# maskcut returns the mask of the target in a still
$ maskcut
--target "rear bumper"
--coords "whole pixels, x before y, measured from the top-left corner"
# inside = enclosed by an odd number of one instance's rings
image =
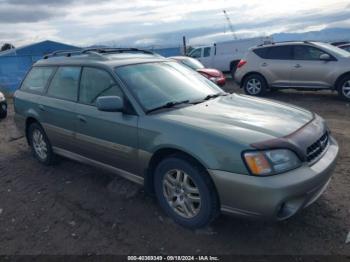
[[[234,78],[233,79],[236,84],[241,87],[243,75],[243,71],[242,73],[241,70],[237,69],[234,75]]]
[[[321,159],[311,166],[305,164],[300,168],[278,175],[266,177],[258,177],[238,174],[215,170],[209,170],[212,177],[220,198],[222,212],[238,215],[273,220],[281,220],[289,218],[300,210],[310,205],[320,197],[329,183],[333,170],[334,170],[339,149],[336,141],[331,137],[328,149]]]

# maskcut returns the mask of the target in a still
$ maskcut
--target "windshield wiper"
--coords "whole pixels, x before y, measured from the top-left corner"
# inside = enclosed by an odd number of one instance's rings
[[[193,103],[198,104],[204,102],[211,99],[216,98],[220,96],[226,96],[229,94],[227,93],[215,93],[217,94],[212,94],[208,95],[204,98]]]
[[[176,101],[168,102],[165,104],[160,106],[146,111],[146,113],[148,113],[162,109],[167,108],[171,108],[178,105],[183,104],[187,104],[191,101],[187,100],[182,100],[184,101]]]

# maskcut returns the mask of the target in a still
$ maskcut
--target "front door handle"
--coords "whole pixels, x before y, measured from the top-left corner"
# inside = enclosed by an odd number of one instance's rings
[[[297,64],[293,67],[298,68],[300,68],[303,67],[299,64]]]
[[[45,111],[45,107],[42,105],[40,105],[38,106],[41,111]]]
[[[79,122],[86,123],[86,118],[83,116],[82,115],[78,115],[77,118],[81,121]]]

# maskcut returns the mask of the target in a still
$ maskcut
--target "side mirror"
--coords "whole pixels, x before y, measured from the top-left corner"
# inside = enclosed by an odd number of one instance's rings
[[[97,98],[96,105],[98,109],[98,110],[102,111],[111,112],[122,112],[124,109],[124,103],[123,99],[118,96],[102,96]]]
[[[320,60],[325,61],[330,61],[331,60],[331,56],[328,54],[321,54],[320,56]]]

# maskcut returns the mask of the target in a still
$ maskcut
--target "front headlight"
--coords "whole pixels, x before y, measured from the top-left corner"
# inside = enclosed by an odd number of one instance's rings
[[[296,168],[300,166],[301,162],[294,152],[286,149],[275,149],[277,150],[257,151],[253,151],[245,152],[243,155],[244,160],[251,173],[258,176],[264,176],[273,175],[285,172]]]
[[[5,95],[4,97],[3,93],[0,92],[0,102],[6,101],[5,100]]]

